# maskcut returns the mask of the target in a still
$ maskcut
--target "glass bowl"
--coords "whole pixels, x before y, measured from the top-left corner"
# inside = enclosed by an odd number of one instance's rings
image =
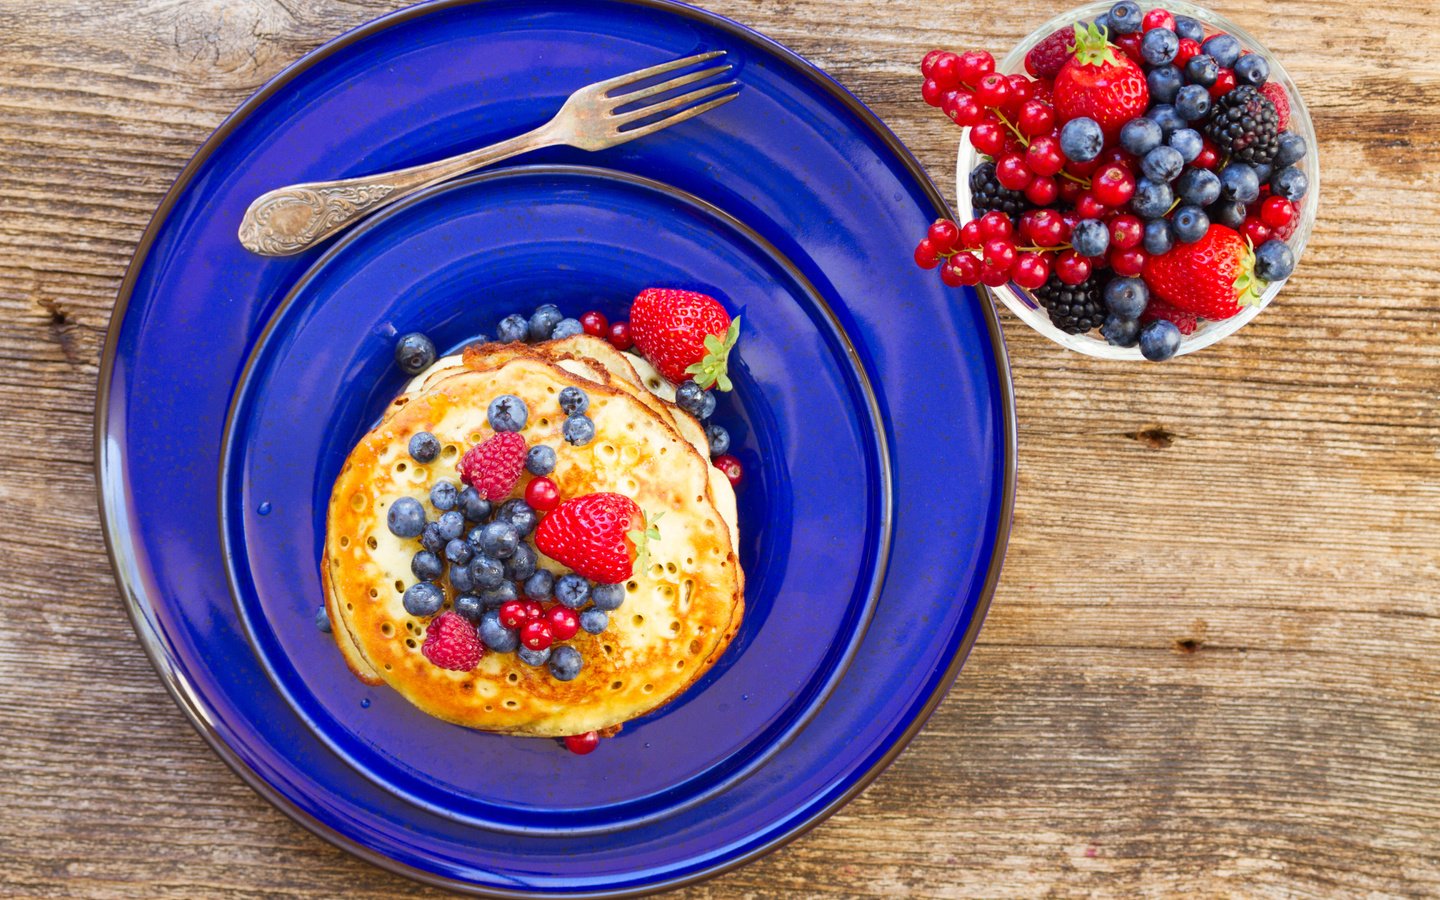
[[[1318,156],[1312,120],[1295,84],[1280,62],[1246,31],[1224,17],[1182,0],[1167,0],[1163,3],[1139,3],[1145,11],[1160,5],[1174,14],[1199,19],[1208,33],[1224,32],[1234,36],[1245,49],[1264,56],[1270,67],[1269,79],[1283,85],[1291,102],[1291,119],[1288,130],[1300,134],[1307,144],[1307,153],[1300,163],[1310,185],[1300,210],[1300,222],[1288,242],[1298,265],[1316,218],[1319,190]],[[1138,347],[1123,348],[1109,344],[1096,331],[1075,335],[1066,333],[1052,324],[1046,311],[1028,291],[1010,282],[999,287],[984,287],[1030,327],[1063,347],[1095,357],[1119,360],[1143,360]],[[1244,308],[1232,318],[1216,321],[1202,320],[1196,330],[1183,338],[1176,356],[1205,348],[1240,329],[1272,302],[1286,284],[1284,280],[1270,283],[1257,304]],[[1059,29],[1082,20],[1088,21],[1111,8],[1114,0],[1103,0],[1073,9],[1042,24],[996,64],[998,72],[1023,74],[1025,54],[1036,44]],[[962,223],[974,217],[969,188],[969,174],[981,158],[969,141],[966,128],[957,163],[957,213]]]

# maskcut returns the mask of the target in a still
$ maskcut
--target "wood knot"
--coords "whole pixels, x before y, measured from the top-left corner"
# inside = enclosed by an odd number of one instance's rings
[[[1178,639],[1173,642],[1173,649],[1177,652],[1183,654],[1192,654],[1202,649],[1204,645],[1202,640],[1194,638],[1186,638],[1184,639]]]
[[[1146,426],[1129,436],[1151,450],[1162,450],[1172,446],[1177,436],[1175,433],[1170,432],[1158,424]]]

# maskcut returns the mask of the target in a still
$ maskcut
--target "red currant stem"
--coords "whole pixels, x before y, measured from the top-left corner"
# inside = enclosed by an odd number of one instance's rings
[[[1165,216],[1168,216],[1175,211],[1182,202],[1181,198],[1176,198],[1172,204],[1162,218]]]
[[[1085,189],[1090,189],[1092,185],[1090,179],[1083,177],[1074,175],[1062,169],[1059,173],[1060,177],[1064,178],[1081,185]]]
[[[1021,145],[1027,149],[1030,145],[1030,141],[1018,128],[1014,123],[1013,125],[999,108],[995,108],[993,111],[1002,124],[1020,141]]]
[[[1047,247],[1036,245],[1016,247],[1016,252],[1054,252],[1072,249],[1072,245],[1068,243],[1064,243],[1053,247]]]

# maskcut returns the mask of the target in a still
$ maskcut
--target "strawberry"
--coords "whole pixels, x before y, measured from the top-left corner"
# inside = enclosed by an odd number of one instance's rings
[[[1142,322],[1146,323],[1160,319],[1167,320],[1175,324],[1182,335],[1188,335],[1193,333],[1197,326],[1197,316],[1193,313],[1187,312],[1169,304],[1157,298],[1151,298],[1140,318]]]
[[[431,663],[440,668],[457,671],[469,671],[474,669],[484,655],[484,650],[474,625],[454,611],[446,611],[430,622],[426,629],[426,635],[420,651]]]
[[[1254,253],[1247,241],[1236,231],[1223,225],[1213,224],[1198,242],[1177,244],[1165,254],[1149,257],[1144,264],[1143,277],[1152,295],[1182,310],[1207,319],[1227,319],[1258,300],[1266,285],[1253,275]]]
[[[1283,86],[1273,81],[1268,81],[1260,87],[1260,93],[1272,102],[1277,114],[1277,130],[1283,132],[1288,128],[1291,112],[1289,99]]]
[[[519,482],[527,453],[526,440],[518,432],[501,432],[493,435],[466,452],[457,465],[463,484],[473,486],[482,499],[493,501],[505,499]]]
[[[641,509],[629,498],[617,493],[593,493],[564,501],[542,519],[535,533],[535,546],[544,554],[589,579],[604,584],[615,584],[628,580],[633,574],[637,557],[644,568],[648,542],[659,538],[658,528],[647,524]]]
[[[630,333],[636,347],[668,380],[677,385],[691,378],[703,387],[718,386],[720,390],[729,391],[732,385],[727,373],[728,354],[735,344],[739,334],[739,318],[733,321],[720,303],[710,296],[692,291],[663,288],[647,288],[633,300],[630,315]]]
[[[1106,41],[1105,32],[1092,24],[1086,30],[1077,24],[1074,33],[1075,53],[1054,78],[1053,101],[1060,124],[1079,117],[1089,117],[1099,123],[1108,143],[1116,140],[1121,127],[1130,120],[1144,115],[1150,102],[1145,74],[1134,61]]]

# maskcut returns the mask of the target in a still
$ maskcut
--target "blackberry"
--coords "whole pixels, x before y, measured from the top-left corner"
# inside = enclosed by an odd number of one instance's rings
[[[1107,312],[1103,297],[1106,278],[1094,273],[1079,285],[1067,285],[1052,273],[1045,285],[1031,292],[1047,310],[1052,324],[1069,334],[1081,334],[1103,325]]]
[[[976,217],[993,210],[998,210],[1008,215],[1013,221],[1017,221],[1024,211],[1028,209],[1023,192],[1007,189],[1001,186],[996,178],[994,162],[987,161],[980,164],[970,173],[969,180],[972,202]]]
[[[1205,128],[1207,134],[1220,151],[1229,155],[1230,159],[1255,164],[1271,163],[1279,149],[1279,120],[1274,104],[1257,89],[1249,85],[1241,85],[1215,100]]]

